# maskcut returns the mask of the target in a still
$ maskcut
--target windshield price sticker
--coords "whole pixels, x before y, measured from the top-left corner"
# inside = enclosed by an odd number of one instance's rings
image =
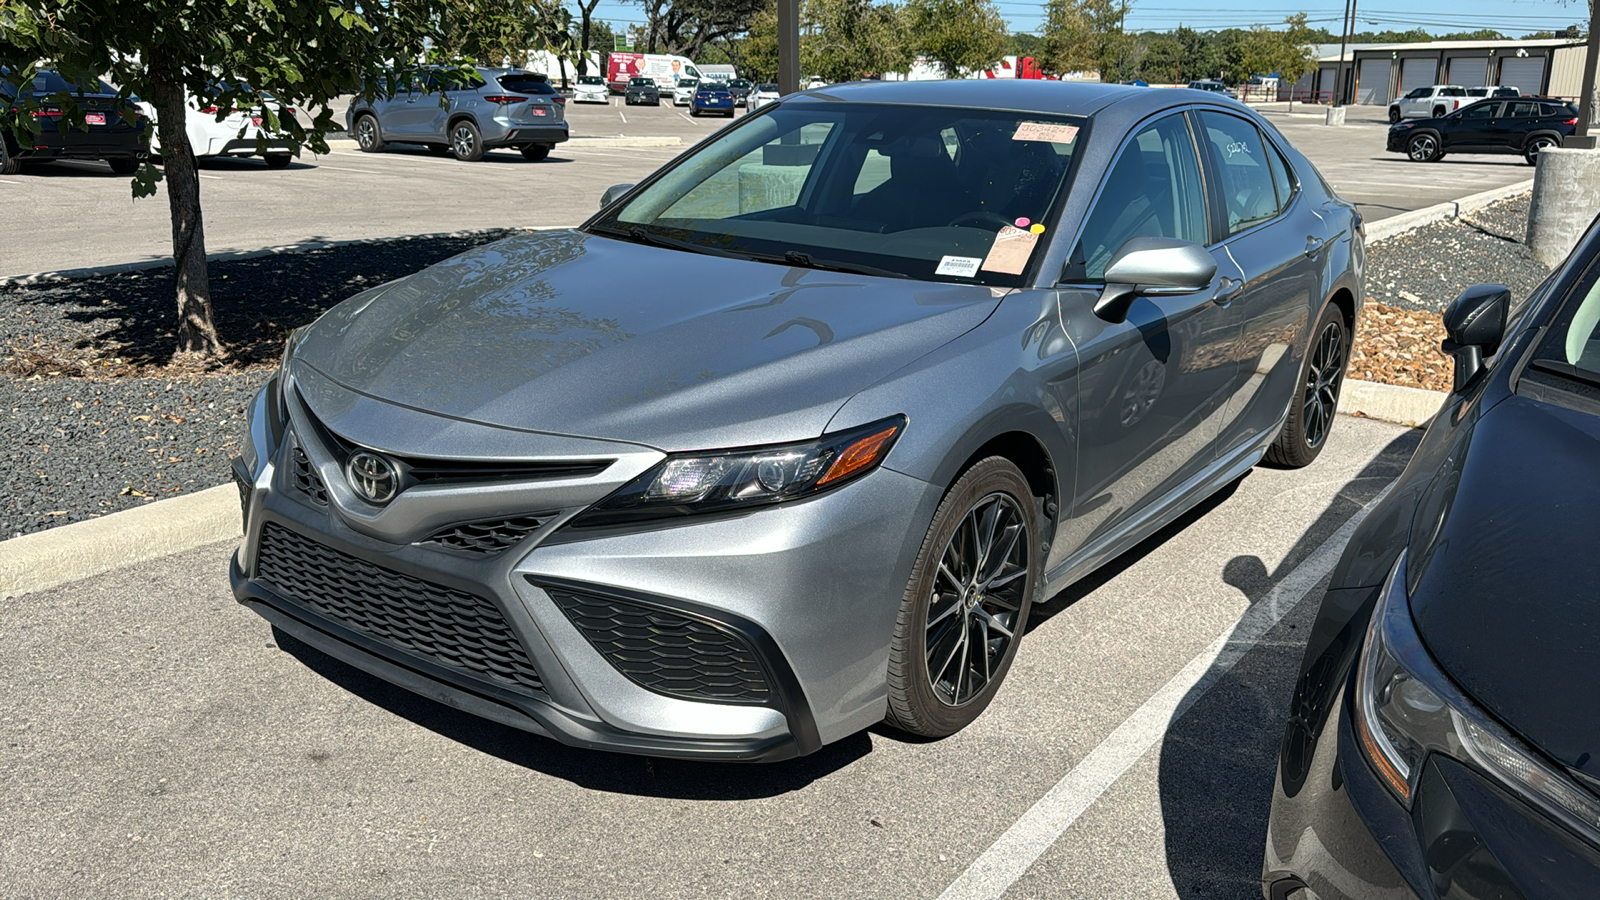
[[[952,256],[942,256],[934,274],[971,278],[976,276],[980,265],[984,262],[981,258]]]
[[[1019,124],[1011,139],[1021,141],[1045,141],[1064,144],[1073,142],[1079,130],[1078,126],[1036,122],[1024,122]]]
[[[1037,242],[1039,235],[1007,224],[998,232],[991,248],[981,267],[982,271],[1004,274],[1020,275],[1026,267],[1032,250]]]

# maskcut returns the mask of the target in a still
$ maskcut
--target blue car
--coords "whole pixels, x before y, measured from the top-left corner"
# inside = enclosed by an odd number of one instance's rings
[[[735,116],[735,107],[732,94],[728,87],[720,84],[701,86],[696,92],[691,102],[691,115],[699,116],[705,113],[720,113],[730,118]]]

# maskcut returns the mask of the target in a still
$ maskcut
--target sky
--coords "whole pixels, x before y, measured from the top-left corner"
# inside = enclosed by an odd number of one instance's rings
[[[1447,11],[1423,11],[1432,5],[1413,4],[1403,0],[1357,0],[1358,31],[1407,30],[1418,26],[1434,34],[1492,28],[1513,37],[1536,31],[1555,30],[1576,23],[1586,23],[1588,12],[1585,0],[1452,0]],[[1260,24],[1275,26],[1293,12],[1306,11],[1310,25],[1338,33],[1344,17],[1344,0],[1320,0],[1302,5],[1265,4],[1252,6],[1245,0],[1133,0],[1125,27],[1131,31],[1166,31],[1181,24],[1199,30],[1216,30]],[[1031,0],[994,0],[1013,31],[1038,31],[1043,21],[1044,3]],[[610,22],[618,32],[628,23],[643,24],[642,6],[617,0],[602,0],[595,15]]]

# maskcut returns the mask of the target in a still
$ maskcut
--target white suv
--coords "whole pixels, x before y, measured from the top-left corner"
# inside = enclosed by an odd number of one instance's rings
[[[1391,103],[1388,108],[1388,118],[1391,123],[1398,122],[1403,118],[1439,118],[1475,100],[1469,97],[1466,87],[1458,85],[1434,85],[1414,89]]]
[[[258,138],[263,132],[264,117],[262,108],[222,110],[215,106],[201,108],[192,96],[186,102],[185,130],[194,155],[198,158],[229,156],[242,157],[261,155],[269,168],[286,168],[292,160],[293,145],[287,141],[268,138],[263,146],[258,144]],[[262,96],[273,105],[273,112],[282,118],[294,115],[293,109],[278,103],[268,95]],[[157,119],[154,105],[141,101],[140,108],[153,123]],[[152,153],[160,153],[159,129],[152,129]]]

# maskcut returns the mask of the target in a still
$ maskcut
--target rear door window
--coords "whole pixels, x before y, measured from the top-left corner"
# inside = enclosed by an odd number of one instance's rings
[[[1219,188],[1223,198],[1228,234],[1235,234],[1275,217],[1280,210],[1279,191],[1269,159],[1269,151],[1255,126],[1242,118],[1203,110],[1200,114],[1206,137],[1205,142],[1219,176]]]
[[[1514,118],[1531,118],[1539,115],[1539,104],[1531,102],[1512,102],[1507,104],[1507,109],[1506,116]]]

